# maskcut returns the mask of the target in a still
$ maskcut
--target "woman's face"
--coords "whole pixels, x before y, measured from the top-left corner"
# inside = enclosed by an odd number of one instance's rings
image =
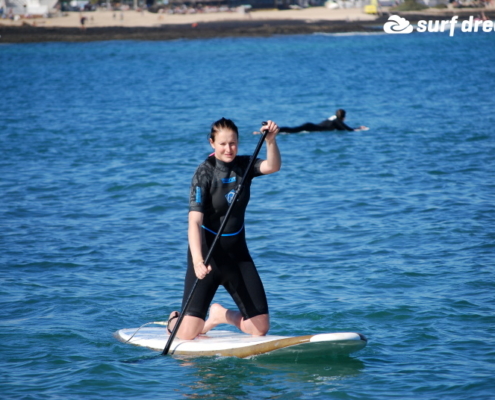
[[[233,161],[237,154],[238,150],[238,141],[237,134],[233,131],[229,129],[222,129],[217,131],[214,138],[214,142],[210,137],[210,143],[212,147],[215,151],[215,157],[221,161],[228,163]]]

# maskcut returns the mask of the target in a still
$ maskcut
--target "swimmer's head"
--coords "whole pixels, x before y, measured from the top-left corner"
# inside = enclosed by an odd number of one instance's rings
[[[221,118],[221,119],[213,123],[211,127],[210,136],[210,140],[214,142],[215,141],[215,137],[218,132],[224,129],[227,129],[233,131],[236,135],[238,139],[238,129],[234,122],[232,120],[224,118]]]
[[[344,120],[344,119],[346,115],[346,111],[342,109],[338,109],[336,112],[336,116],[338,120]]]

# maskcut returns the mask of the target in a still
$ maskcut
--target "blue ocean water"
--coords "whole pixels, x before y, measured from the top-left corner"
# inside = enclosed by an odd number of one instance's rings
[[[3,399],[98,399],[102,398],[167,399],[495,399],[495,292],[494,135],[495,45],[494,33],[460,34],[450,37],[446,34],[379,35],[321,35],[158,42],[49,43],[0,46],[0,261],[1,389]],[[187,244],[187,205],[190,180],[195,169],[211,150],[206,139],[210,124],[220,117],[234,118],[241,131],[241,154],[251,154],[259,138],[251,134],[267,118],[284,125],[322,121],[339,108],[348,110],[347,124],[370,126],[370,131],[305,133],[278,137],[284,164],[280,173],[255,179],[247,215],[247,241],[264,282],[270,304],[273,334],[286,335],[358,330],[370,339],[367,348],[348,357],[311,364],[270,364],[255,359],[209,358],[181,360],[119,343],[111,335],[116,330],[166,318],[171,310],[180,308]],[[215,299],[230,307],[234,305],[222,289]]]

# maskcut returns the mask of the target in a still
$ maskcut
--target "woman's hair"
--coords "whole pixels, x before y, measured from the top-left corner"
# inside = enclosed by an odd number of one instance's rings
[[[338,120],[343,120],[345,118],[346,114],[345,110],[341,109],[338,109],[336,112],[336,116]]]
[[[236,133],[237,138],[239,134],[238,129],[234,122],[232,120],[224,118],[221,118],[221,119],[213,123],[211,127],[210,138],[214,143],[215,139],[216,133],[223,129],[227,129],[231,130]]]

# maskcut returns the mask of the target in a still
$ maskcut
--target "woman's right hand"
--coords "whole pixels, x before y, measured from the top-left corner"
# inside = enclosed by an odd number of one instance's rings
[[[200,280],[205,278],[206,275],[211,272],[212,269],[210,265],[207,267],[205,266],[203,257],[202,248],[201,229],[203,218],[203,213],[196,211],[190,211],[188,219],[188,239],[191,255],[193,265],[196,277]]]
[[[210,264],[207,268],[202,260],[194,263],[194,267],[195,273],[197,278],[201,280],[205,278],[207,274],[211,272],[212,270],[211,266]]]

